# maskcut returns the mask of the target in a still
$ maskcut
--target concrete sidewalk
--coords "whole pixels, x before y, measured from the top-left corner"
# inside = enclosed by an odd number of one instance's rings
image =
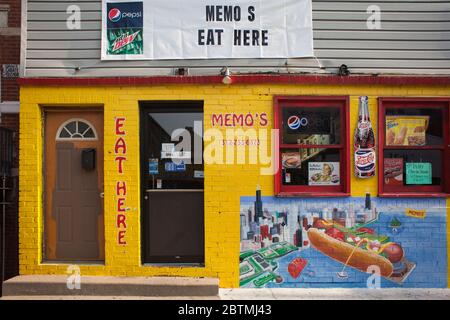
[[[450,300],[450,289],[359,289],[294,289],[284,288],[270,289],[262,288],[260,289],[219,289],[219,295],[222,300],[313,300]]]
[[[68,296],[70,295],[54,296],[36,295],[32,296],[29,295],[25,296],[7,296],[0,298],[0,300],[57,300],[220,300],[219,296],[162,296],[158,297],[152,296],[153,297],[145,296],[85,296]]]
[[[318,300],[450,300],[450,289],[380,289],[376,290],[362,289],[219,289],[219,296],[161,296],[157,297],[131,296],[11,296],[0,298],[2,300],[219,300]]]

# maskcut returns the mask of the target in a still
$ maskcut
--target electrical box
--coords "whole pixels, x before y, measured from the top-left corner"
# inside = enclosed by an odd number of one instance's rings
[[[82,168],[85,170],[90,171],[95,170],[96,166],[96,149],[92,148],[88,148],[90,149],[83,149],[81,153],[81,160]]]

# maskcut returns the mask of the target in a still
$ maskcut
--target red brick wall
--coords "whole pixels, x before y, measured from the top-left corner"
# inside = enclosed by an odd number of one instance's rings
[[[0,64],[20,64],[20,36],[0,36]],[[3,78],[2,76],[1,86],[1,90],[2,94],[1,101],[19,101],[19,87],[17,83],[17,79]]]
[[[8,26],[16,28],[21,26],[21,0],[0,0],[0,4],[5,4],[10,6],[10,9],[8,17]]]
[[[7,64],[20,64],[20,34],[16,35],[4,35],[0,34],[0,65]],[[20,28],[21,24],[21,0],[0,0],[0,4],[5,4],[9,5],[8,22],[8,28]],[[1,78],[1,94],[0,101],[19,101],[19,91],[16,79],[9,79]]]

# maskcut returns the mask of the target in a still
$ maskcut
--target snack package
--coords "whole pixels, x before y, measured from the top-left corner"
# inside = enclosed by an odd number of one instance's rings
[[[384,161],[384,174],[385,184],[387,185],[391,185],[402,186],[403,184],[403,159],[401,158],[385,158]]]
[[[287,153],[282,153],[282,161],[283,169],[297,169],[301,168],[301,157],[299,152],[285,152]]]
[[[422,146],[426,145],[426,131],[428,127],[429,121],[429,116],[386,116],[386,146]]]

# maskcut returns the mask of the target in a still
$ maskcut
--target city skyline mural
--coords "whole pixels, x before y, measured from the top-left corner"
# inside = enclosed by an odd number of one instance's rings
[[[384,287],[401,287],[440,288],[447,287],[447,262],[446,207],[445,199],[393,199],[372,197],[368,194],[364,197],[334,198],[289,198],[263,197],[258,189],[255,196],[241,197],[240,216],[240,286],[252,288],[269,287],[269,288],[286,287],[320,288],[331,287],[367,287],[374,272],[380,274],[379,286]]]

